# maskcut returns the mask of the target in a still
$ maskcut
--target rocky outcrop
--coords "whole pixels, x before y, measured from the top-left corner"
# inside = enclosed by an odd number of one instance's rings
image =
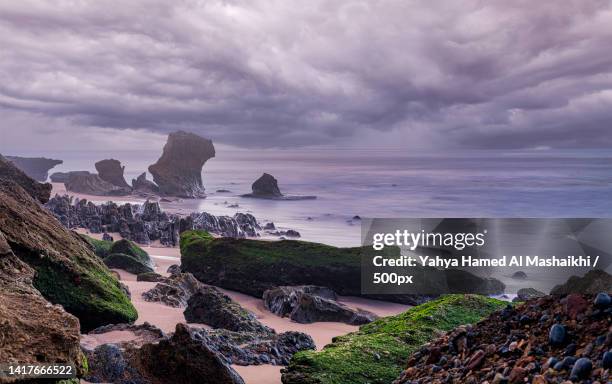
[[[217,288],[209,286],[202,286],[198,291],[189,298],[187,307],[184,313],[185,319],[190,323],[201,323],[206,324],[214,328],[219,328],[237,332],[246,332],[267,333],[273,331],[259,322],[254,315],[243,308],[226,295],[220,292]]]
[[[52,187],[52,185],[48,183],[43,184],[37,182],[28,176],[9,161],[0,155],[0,179],[3,179],[11,181],[23,188],[32,198],[42,203],[45,203],[49,200]]]
[[[153,288],[143,293],[143,300],[151,302],[160,302],[173,307],[187,307],[188,300],[204,285],[189,273],[181,273],[179,271],[155,285]]]
[[[66,311],[79,318],[81,329],[88,330],[109,323],[120,323],[134,321],[138,314],[121,288],[120,284],[98,257],[94,255],[89,245],[77,234],[68,230],[29,194],[39,197],[40,189],[38,184],[8,163],[13,168],[13,172],[0,172],[0,228],[7,242],[16,256],[36,271],[32,284],[51,303],[62,305]],[[0,160],[0,167],[5,166]]]
[[[153,269],[136,258],[134,256],[121,253],[113,253],[103,259],[104,264],[109,268],[120,269],[136,275],[146,273],[153,272]]]
[[[161,275],[157,273],[153,272],[146,272],[137,275],[137,281],[154,282],[160,282],[165,280],[165,278]]]
[[[282,370],[282,383],[287,384],[359,384],[390,383],[397,378],[410,354],[418,350],[425,343],[438,337],[444,332],[451,330],[463,324],[475,323],[497,310],[504,308],[506,304],[500,301],[476,295],[447,295],[419,306],[415,306],[398,315],[382,318],[360,327],[358,331],[334,338],[331,344],[319,351],[304,351],[294,355],[286,369]],[[452,383],[465,383],[464,380]]]
[[[105,159],[95,163],[95,167],[98,173],[98,176],[103,180],[117,187],[122,188],[127,190],[131,189],[124,177],[124,173],[125,167],[121,165],[120,161],[113,159]]]
[[[612,335],[610,327],[612,323],[612,307],[609,302],[599,306],[594,295],[571,294],[560,301],[558,297],[548,296],[530,300],[523,305],[507,308],[472,326],[460,327],[421,348],[409,358],[405,370],[394,384],[452,382],[457,383],[564,383],[609,382],[612,378],[610,374],[610,361],[606,367],[604,356],[612,346]]]
[[[590,271],[581,277],[573,276],[568,279],[566,283],[556,286],[551,290],[551,294],[555,295],[559,295],[573,293],[588,293],[593,294],[599,292],[612,292],[612,275],[611,275],[604,271],[599,269],[595,269]]]
[[[92,382],[108,382],[124,384],[167,384],[174,383],[197,384],[245,384],[242,379],[216,350],[194,330],[183,324],[177,324],[175,333],[170,337],[161,338],[158,342],[145,344],[138,348],[130,345],[103,344],[87,355],[90,362],[90,370],[85,379]]]
[[[1,231],[0,234],[0,360],[5,364],[9,363],[28,364],[45,364],[52,363],[74,365],[81,375],[83,371],[83,360],[79,345],[79,320],[65,311],[61,306],[49,304],[33,286],[35,270],[19,259],[14,253]],[[6,382],[1,377],[0,382]]]
[[[232,217],[211,215],[205,212],[192,214],[186,217],[164,213],[157,202],[148,201],[141,205],[128,203],[121,205],[111,202],[97,205],[86,200],[56,195],[46,206],[67,228],[87,228],[91,233],[118,232],[124,238],[140,244],[146,244],[158,240],[164,245],[174,246],[178,244],[180,232],[193,229],[203,229],[223,237],[253,237],[258,236],[261,229],[255,217],[250,214],[237,213]]]
[[[263,297],[265,307],[271,312],[282,317],[287,317],[296,322],[304,324],[307,323],[331,321],[332,322],[341,322],[353,325],[362,325],[373,321],[379,318],[374,314],[367,311],[352,309],[338,302],[336,294],[331,290],[325,287],[309,286],[282,286],[264,292]]]
[[[265,173],[252,184],[252,193],[243,195],[241,197],[247,197],[280,200],[300,200],[315,199],[317,196],[289,196],[282,194],[278,186],[277,180],[272,175]]]
[[[192,198],[197,198],[204,197],[205,193],[201,176],[202,168],[206,161],[215,156],[215,151],[212,141],[201,137],[195,134],[180,131],[169,134],[167,142],[164,147],[162,155],[157,162],[148,168],[155,182],[159,187],[160,193],[165,195]]]
[[[541,297],[546,296],[546,294],[537,290],[533,288],[521,288],[523,289],[519,289],[517,293],[517,297],[512,301],[516,302],[525,301],[532,299]]]
[[[121,196],[131,194],[131,189],[118,187],[104,180],[97,174],[88,174],[74,173],[69,176],[68,180],[64,183],[67,190],[72,192],[92,195],[101,196]]]
[[[183,271],[192,273],[198,280],[208,284],[248,294],[260,298],[266,290],[281,286],[316,285],[328,287],[341,295],[352,296],[362,296],[361,285],[361,260],[363,255],[372,255],[373,250],[370,246],[347,248],[339,248],[323,244],[291,240],[274,241],[228,238],[216,238],[202,231],[186,231],[181,234],[181,267]],[[443,293],[453,292],[491,294],[503,293],[504,284],[494,279],[487,279],[476,276],[465,271],[451,269],[442,271],[428,269],[420,278],[420,287],[422,292],[436,292],[430,295],[420,294],[407,294],[366,296],[383,300],[415,305]],[[384,250],[386,256],[399,256],[399,249],[389,247]],[[444,283],[437,286],[438,281],[431,282],[424,278],[434,273]],[[420,272],[413,269],[414,273]]]
[[[48,171],[58,165],[64,162],[61,160],[51,159],[42,157],[36,158],[12,156],[5,157],[14,164],[18,168],[28,175],[31,178],[39,182],[45,182],[48,177]]]
[[[52,174],[51,173],[50,179],[52,182],[61,183],[66,183],[72,175],[76,175],[85,176],[91,175],[92,174],[88,171],[71,171],[67,172],[56,172]]]
[[[146,172],[141,173],[136,179],[132,179],[132,187],[135,192],[147,193],[150,194],[155,194],[159,193],[159,188],[156,184],[151,181],[147,180],[146,176]]]
[[[132,242],[126,239],[122,239],[112,243],[109,250],[109,254],[124,254],[133,257],[141,263],[152,268],[154,264],[147,252]]]

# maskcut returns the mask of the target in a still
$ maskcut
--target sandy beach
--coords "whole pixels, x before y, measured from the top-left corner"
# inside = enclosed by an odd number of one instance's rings
[[[237,292],[219,289],[245,308],[255,314],[259,321],[280,333],[287,331],[297,331],[309,334],[315,342],[318,350],[330,343],[333,337],[356,331],[359,327],[335,322],[324,322],[309,324],[302,324],[294,322],[287,318],[278,317],[265,309],[263,300]],[[173,332],[177,323],[186,323],[183,314],[184,308],[175,308],[159,303],[145,302],[142,297],[142,293],[154,287],[156,283],[136,281],[136,275],[120,270],[115,270],[119,275],[122,282],[127,285],[131,293],[131,299],[139,315],[136,324],[147,322],[160,328],[165,332]],[[280,366],[261,365],[257,366],[235,366],[234,367],[248,384],[281,384]],[[355,297],[340,297],[339,301],[353,308],[359,308],[373,312],[380,316],[387,316],[401,313],[410,307],[403,305]],[[168,276],[167,270],[170,265],[180,264],[180,251],[178,247],[166,247],[155,245],[141,247],[148,252],[155,264],[155,272]],[[100,344],[134,340],[138,337],[129,331],[115,331],[96,335],[83,335],[82,342],[90,348]],[[85,230],[79,228],[78,232],[87,234],[95,238],[101,239],[101,234],[92,234]],[[110,234],[116,239],[120,238],[119,234]],[[200,324],[189,324],[195,326],[208,327]]]

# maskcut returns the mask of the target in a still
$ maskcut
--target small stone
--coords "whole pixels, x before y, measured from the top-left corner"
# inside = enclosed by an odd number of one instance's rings
[[[564,326],[560,324],[556,324],[551,327],[549,334],[549,343],[554,346],[559,346],[563,344],[565,340],[566,336],[566,331]]]
[[[594,302],[594,305],[597,307],[603,308],[607,307],[612,303],[612,299],[609,294],[604,292],[601,292],[596,295]]]
[[[577,316],[585,311],[589,306],[588,302],[584,299],[582,295],[576,294],[571,294],[566,297],[565,309],[565,313],[572,319],[576,319]]]
[[[608,351],[603,354],[602,362],[602,366],[604,369],[608,369],[612,368],[612,351]]]
[[[570,380],[578,380],[588,378],[591,372],[592,368],[592,363],[590,359],[586,358],[579,358],[575,363],[570,375]]]
[[[469,370],[473,370],[481,365],[484,360],[485,354],[486,353],[482,350],[477,350],[469,359],[466,365],[467,369]]]

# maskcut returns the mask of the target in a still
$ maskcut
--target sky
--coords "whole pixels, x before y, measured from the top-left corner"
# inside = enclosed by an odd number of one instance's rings
[[[68,1],[0,0],[0,151],[117,148],[145,148],[162,144],[168,132],[183,129],[210,138],[217,144],[246,148],[349,147],[400,147],[410,149],[481,148],[491,149],[612,148],[612,2],[599,0],[515,1],[383,1],[192,0]]]

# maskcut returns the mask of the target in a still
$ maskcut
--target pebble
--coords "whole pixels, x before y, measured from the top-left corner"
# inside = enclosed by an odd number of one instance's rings
[[[603,308],[607,307],[612,303],[612,299],[609,294],[604,292],[601,292],[596,295],[594,302],[594,305],[597,307]]]
[[[590,359],[586,358],[579,358],[575,363],[571,372],[570,377],[571,380],[578,380],[588,378],[591,372],[592,368],[592,363]]]
[[[602,362],[602,366],[604,369],[608,369],[612,368],[612,351],[608,351],[603,354]]]
[[[551,327],[549,334],[549,343],[554,346],[559,346],[563,344],[565,340],[566,335],[566,331],[564,326],[560,324],[556,324]]]

